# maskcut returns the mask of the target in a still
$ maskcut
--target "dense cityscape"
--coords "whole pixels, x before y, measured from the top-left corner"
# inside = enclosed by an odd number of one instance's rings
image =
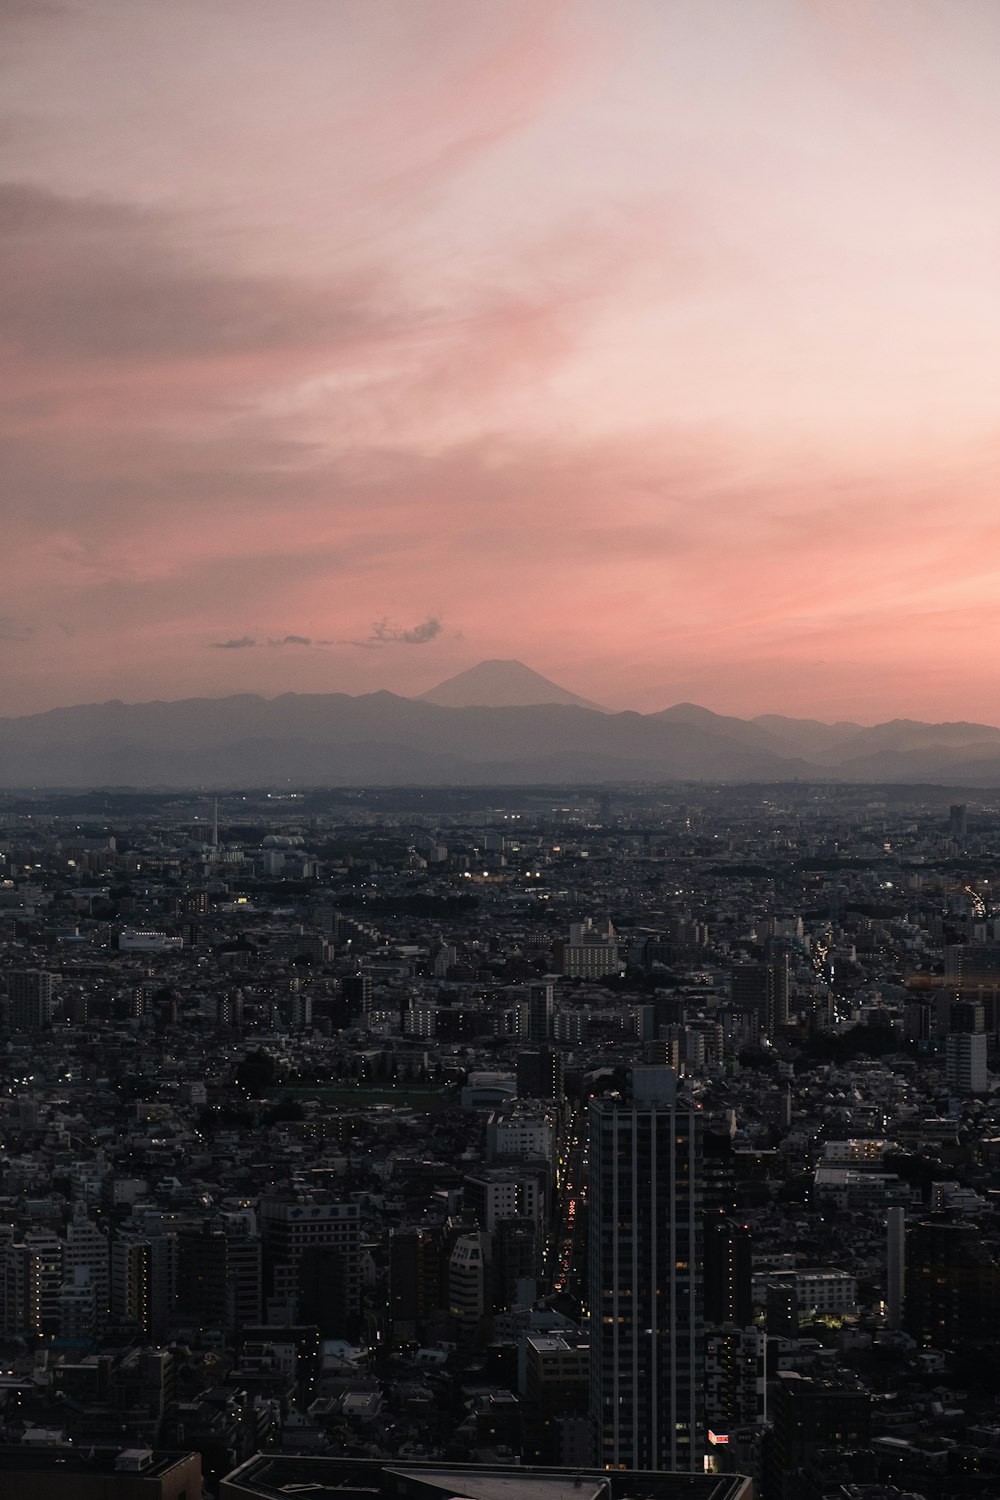
[[[694,784],[645,787],[328,791],[10,793],[2,810],[3,1033],[0,1114],[0,1461],[8,1495],[273,1495],[287,1492],[555,1496],[558,1475],[585,1495],[952,1500],[1000,1487],[1000,1109],[991,1068],[1000,1026],[1000,919],[992,917],[1000,805],[935,789],[814,785],[719,787]]]
[[[1000,780],[998,510],[1000,2],[980,0],[0,0],[0,1243],[0,1500],[997,1500],[1000,1495]]]

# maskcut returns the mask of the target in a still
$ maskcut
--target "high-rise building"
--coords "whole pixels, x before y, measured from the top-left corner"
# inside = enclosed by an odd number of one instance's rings
[[[5,1245],[3,1264],[2,1300],[3,1331],[10,1336],[25,1337],[59,1333],[61,1313],[60,1300],[64,1277],[63,1255],[64,1243],[52,1230],[39,1229],[26,1232],[20,1240]]]
[[[488,1117],[486,1131],[486,1155],[489,1162],[502,1162],[513,1157],[531,1157],[544,1159],[554,1168],[558,1138],[558,1122],[554,1112],[548,1110],[523,1108],[513,1109],[509,1106],[492,1112]]]
[[[946,1039],[946,1080],[948,1088],[955,1093],[964,1095],[986,1093],[988,1086],[987,1057],[987,1037],[985,1033],[963,1033],[950,1033]]]
[[[588,1339],[574,1330],[563,1332],[523,1334],[519,1342],[518,1359],[518,1393],[521,1399],[525,1425],[525,1452],[534,1461],[556,1464],[564,1462],[568,1440],[585,1428],[589,1394],[590,1352]],[[583,1461],[589,1463],[589,1452]]]
[[[995,1263],[977,1225],[955,1222],[943,1216],[930,1216],[909,1228],[906,1239],[906,1296],[903,1326],[921,1345],[938,1348],[966,1348],[991,1341],[1000,1309],[1000,1267]]]
[[[107,1236],[88,1215],[83,1203],[77,1203],[67,1228],[63,1259],[64,1281],[76,1287],[86,1285],[91,1289],[93,1297],[93,1321],[87,1332],[102,1331],[108,1320],[110,1291],[110,1248]],[[85,1301],[82,1295],[74,1300],[81,1302]]]
[[[948,1005],[948,1033],[981,1033],[986,1031],[986,1007],[980,998],[958,998]]]
[[[260,1205],[260,1226],[263,1248],[265,1293],[295,1311],[300,1294],[300,1265],[306,1252],[310,1252],[310,1263],[314,1268],[317,1250],[326,1252],[326,1274],[338,1280],[345,1319],[356,1319],[361,1309],[361,1259],[360,1222],[356,1205],[317,1202],[310,1198],[264,1197]]]
[[[521,1098],[562,1099],[565,1095],[563,1056],[561,1052],[551,1047],[543,1046],[518,1052],[516,1059],[517,1094]]]
[[[768,940],[769,955],[767,961],[739,964],[733,970],[731,976],[731,995],[734,1008],[738,1010],[752,1010],[757,1014],[761,1033],[772,1038],[776,1031],[789,1023],[789,954],[784,944],[774,940]]]
[[[494,1307],[499,1310],[510,1307],[520,1300],[522,1291],[533,1286],[540,1269],[542,1244],[538,1224],[530,1218],[508,1218],[498,1221],[493,1237],[492,1256],[492,1294]]]
[[[963,992],[980,988],[993,989],[1000,985],[1000,942],[995,941],[952,943],[946,944],[944,950],[944,974],[947,981]]]
[[[448,1268],[448,1297],[450,1313],[460,1326],[471,1330],[489,1309],[491,1242],[489,1234],[479,1230],[471,1230],[457,1237],[451,1252]]]
[[[746,1223],[722,1213],[706,1214],[704,1219],[703,1310],[706,1323],[735,1325],[740,1328],[748,1326],[753,1321],[751,1245],[750,1229]]]
[[[790,974],[790,956],[789,945],[783,939],[773,938],[767,941],[765,948],[767,959],[767,1033],[772,1036],[789,1022]]]
[[[259,1322],[261,1311],[261,1243],[256,1235],[226,1233],[222,1227],[206,1221],[199,1230],[179,1233],[177,1247],[178,1279],[177,1319],[181,1326],[199,1330],[212,1329],[235,1332]]]
[[[177,1294],[177,1235],[173,1233],[146,1234],[123,1229],[117,1233],[111,1244],[110,1273],[110,1296],[112,1321],[154,1338],[163,1337],[175,1326]]]
[[[696,1469],[703,1455],[703,1327],[700,1272],[702,1263],[701,1114],[694,1106],[678,1098],[676,1073],[663,1067],[635,1067],[627,1097],[594,1099],[590,1107],[590,1242],[589,1297],[592,1332],[591,1412],[598,1463],[605,1467],[644,1469]]]
[[[905,1209],[897,1206],[887,1208],[887,1290],[886,1299],[889,1328],[901,1329],[905,1302],[905,1277],[906,1257],[905,1253],[906,1219]]]
[[[598,979],[607,975],[624,971],[622,952],[610,920],[596,927],[589,918],[583,922],[570,924],[568,941],[557,941],[554,947],[554,959],[559,972],[569,977],[588,979]]]
[[[414,1225],[391,1229],[389,1241],[389,1308],[390,1334],[394,1343],[405,1343],[419,1336],[427,1319],[447,1303],[446,1268],[443,1230],[438,1226],[420,1226]]]
[[[367,1014],[372,1006],[372,978],[370,973],[360,970],[353,974],[345,976],[341,982],[341,991],[345,1000],[349,1002],[352,1016],[359,1013]]]
[[[871,1395],[865,1391],[803,1376],[797,1371],[778,1371],[771,1431],[766,1451],[764,1492],[769,1500],[800,1500],[804,1494],[820,1492],[809,1485],[803,1471],[824,1450],[842,1451],[868,1447],[871,1435]]]
[[[548,1167],[540,1162],[537,1166],[525,1162],[515,1166],[484,1167],[475,1172],[467,1174],[464,1180],[464,1199],[466,1207],[474,1216],[480,1228],[492,1233],[501,1219],[527,1218],[544,1229],[547,1219],[546,1186]]]
[[[11,1029],[15,1031],[27,1031],[43,1029],[51,1024],[54,1000],[53,991],[53,975],[40,969],[11,970],[7,977]]]
[[[553,1032],[554,998],[554,990],[552,982],[539,982],[530,984],[528,992],[526,1036],[530,1043],[543,1045],[551,1039]]]
[[[727,1440],[720,1446],[730,1446],[730,1438],[737,1427],[761,1425],[767,1418],[767,1335],[763,1328],[727,1325],[706,1330],[706,1358],[705,1381],[707,1430],[713,1434],[717,1445],[720,1434]]]

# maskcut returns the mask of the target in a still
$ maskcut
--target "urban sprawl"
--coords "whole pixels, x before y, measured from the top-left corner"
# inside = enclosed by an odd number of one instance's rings
[[[994,1070],[1000,1033],[1000,801],[937,788],[792,785],[711,786],[11,793],[0,808],[0,1493],[23,1497],[460,1496],[484,1500],[614,1496],[646,1500],[947,1500],[1000,1495],[1000,1102]]]

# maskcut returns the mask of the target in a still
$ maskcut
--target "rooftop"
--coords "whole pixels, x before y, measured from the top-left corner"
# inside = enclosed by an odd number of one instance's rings
[[[533,1467],[415,1464],[387,1461],[260,1454],[247,1462],[222,1481],[219,1500],[236,1500],[244,1495],[276,1500],[295,1495],[315,1500],[370,1500],[376,1495],[391,1500],[405,1495],[410,1500],[602,1500],[713,1500],[749,1500],[750,1481],[741,1476],[619,1471],[549,1469]]]
[[[27,1445],[1,1445],[0,1450],[0,1472],[9,1473],[15,1472],[81,1474],[141,1473],[143,1478],[160,1478],[176,1466],[194,1461],[201,1465],[198,1455],[191,1452],[131,1449],[77,1449],[67,1446],[32,1447]]]

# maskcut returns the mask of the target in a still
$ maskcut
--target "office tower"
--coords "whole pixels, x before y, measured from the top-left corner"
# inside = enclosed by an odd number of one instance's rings
[[[548,1165],[525,1163],[514,1166],[483,1167],[476,1172],[467,1174],[464,1180],[464,1201],[467,1210],[473,1214],[480,1228],[492,1233],[501,1220],[528,1218],[544,1232],[547,1221],[547,1193]]]
[[[390,1336],[394,1345],[404,1344],[419,1338],[428,1319],[444,1307],[447,1301],[443,1231],[439,1226],[405,1226],[389,1231],[389,1310]]]
[[[633,1070],[627,1098],[599,1098],[590,1104],[590,1238],[589,1301],[592,1329],[591,1416],[599,1465],[641,1469],[695,1469],[701,1465],[703,1450],[703,1329],[700,1272],[702,1262],[701,1117],[698,1110],[678,1098],[676,1074],[667,1068],[639,1067]]]
[[[261,1310],[261,1243],[255,1235],[226,1233],[219,1225],[206,1221],[198,1231],[179,1233],[177,1243],[178,1280],[177,1321],[183,1328],[218,1330],[233,1333],[259,1322]]]
[[[61,1339],[74,1340],[86,1340],[93,1336],[96,1325],[96,1301],[95,1290],[90,1280],[90,1274],[86,1266],[79,1266],[69,1273],[64,1272],[64,1280],[60,1291],[58,1332]]]
[[[590,1347],[587,1338],[573,1330],[557,1333],[525,1333],[519,1339],[517,1391],[521,1401],[524,1422],[525,1454],[534,1462],[557,1465],[569,1462],[586,1465],[590,1460],[586,1416],[589,1397],[590,1369]]]
[[[508,1107],[495,1110],[488,1116],[486,1131],[486,1159],[492,1163],[509,1165],[512,1158],[533,1158],[548,1162],[550,1183],[556,1172],[559,1133],[557,1120],[553,1112],[541,1109],[529,1111],[523,1108],[512,1110]]]
[[[300,1265],[306,1252],[327,1251],[326,1273],[339,1279],[344,1317],[356,1319],[361,1312],[361,1258],[360,1225],[357,1206],[318,1202],[305,1198],[264,1197],[260,1203],[260,1229],[263,1248],[265,1295],[273,1298],[296,1316],[300,1289]],[[315,1285],[316,1256],[310,1253],[308,1266],[311,1287]]]
[[[906,1298],[903,1319],[905,1330],[923,1346],[954,1349],[992,1342],[1000,1307],[1000,1267],[994,1261],[978,1227],[941,1217],[931,1217],[909,1228],[906,1239]]]
[[[730,976],[730,990],[733,1007],[740,1010],[754,1010],[760,1019],[766,1014],[767,984],[767,966],[761,962],[737,964],[733,969]]]
[[[517,1095],[521,1098],[554,1099],[559,1100],[565,1097],[563,1053],[551,1047],[544,1046],[517,1052],[516,1063]]]
[[[736,1159],[731,1135],[726,1131],[704,1129],[701,1142],[701,1183],[704,1214],[736,1216]]]
[[[944,949],[945,979],[954,983],[959,990],[966,991],[973,989],[994,989],[1000,985],[1000,941],[954,943],[946,944]]]
[[[949,809],[949,823],[948,828],[949,836],[954,839],[964,839],[967,834],[967,806],[963,804],[952,804]]]
[[[28,1031],[46,1028],[51,1024],[54,999],[53,992],[53,976],[45,971],[31,969],[27,970],[13,970],[8,973],[7,980],[10,1009],[10,1024],[13,1031]]]
[[[530,1043],[543,1045],[551,1039],[553,1032],[553,1021],[554,1009],[553,986],[552,982],[540,982],[531,984],[528,991],[526,1036]]]
[[[986,1093],[988,1086],[987,1059],[987,1037],[985,1033],[963,1033],[950,1033],[946,1039],[946,1080],[949,1090],[960,1095],[979,1094]]]
[[[783,1027],[789,1024],[789,991],[790,959],[787,947],[780,940],[769,940],[766,946],[767,956],[767,1033],[772,1037]]]
[[[705,1323],[732,1324],[742,1328],[753,1322],[751,1244],[749,1225],[722,1213],[704,1215],[703,1310]]]
[[[570,977],[596,980],[609,974],[623,972],[622,950],[617,940],[613,925],[608,921],[595,927],[590,918],[582,922],[570,924],[568,940],[557,941],[554,947],[554,960],[559,972]]]
[[[887,1211],[887,1304],[888,1326],[896,1331],[902,1327],[905,1296],[906,1253],[905,1249],[906,1227],[906,1212],[902,1207],[890,1207]]]
[[[948,1032],[953,1033],[978,1033],[986,1031],[986,1008],[982,1000],[969,998],[953,1000],[948,1007]]]
[[[298,1264],[297,1316],[302,1323],[315,1325],[322,1338],[357,1340],[361,1331],[361,1313],[358,1289],[352,1286],[344,1272],[347,1260],[344,1250],[338,1247],[309,1246],[304,1249]]]
[[[108,1319],[110,1290],[110,1248],[107,1236],[89,1217],[83,1204],[78,1202],[74,1207],[73,1216],[67,1227],[63,1257],[64,1279],[67,1285],[88,1285],[93,1295],[93,1322],[86,1332],[103,1331]]]
[[[341,982],[341,991],[344,998],[349,1003],[351,1015],[366,1014],[372,1009],[372,979],[370,973],[359,971],[354,974],[345,976]]]
[[[797,1338],[799,1333],[799,1291],[794,1277],[767,1282],[765,1289],[765,1325],[768,1335],[785,1338]]]
[[[451,1315],[457,1321],[460,1331],[471,1332],[488,1309],[490,1288],[491,1237],[481,1230],[470,1230],[457,1238],[452,1249],[448,1265],[448,1302]]]
[[[657,1031],[656,1008],[653,1004],[643,1004],[631,1008],[631,1021],[636,1039],[644,1043],[654,1042],[657,1038]]]
[[[789,1010],[789,954],[781,944],[768,941],[770,951],[767,961],[739,964],[731,972],[731,998],[734,1009],[740,1011],[753,1010],[757,1015],[761,1032],[772,1039],[778,1029],[788,1024]]]
[[[498,1311],[510,1307],[522,1300],[522,1292],[533,1286],[541,1268],[541,1237],[538,1224],[529,1217],[507,1218],[498,1221],[493,1238],[492,1292],[494,1306]],[[534,1296],[529,1294],[529,1300],[534,1301]]]
[[[834,1449],[839,1452],[868,1447],[871,1435],[871,1395],[867,1392],[805,1377],[794,1371],[780,1371],[777,1376],[772,1429],[766,1450],[764,1494],[771,1500],[801,1500],[804,1494],[817,1493],[802,1472],[824,1450]]]

